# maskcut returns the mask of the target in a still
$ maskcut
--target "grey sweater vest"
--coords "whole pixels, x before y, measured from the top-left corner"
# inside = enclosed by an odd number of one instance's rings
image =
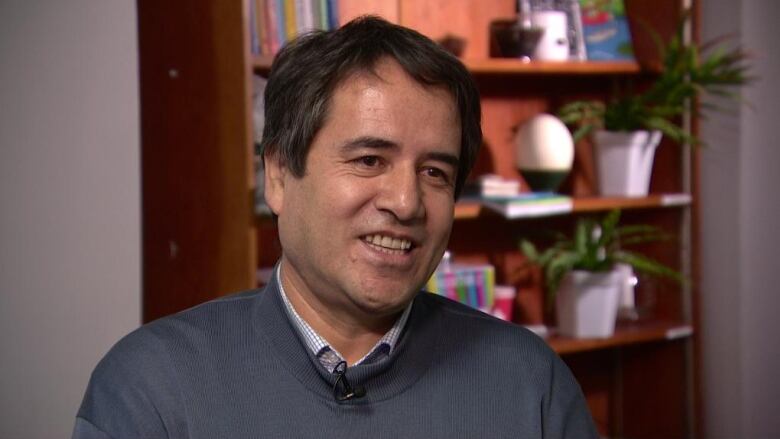
[[[351,384],[364,386],[366,396],[340,403],[333,399],[334,376],[326,371],[308,350],[285,314],[274,280],[269,287],[216,300],[141,327],[118,342],[95,369],[77,418],[73,438],[231,438],[598,438],[580,389],[566,366],[545,343],[530,332],[438,296],[421,292],[416,298],[405,331],[390,358],[379,363],[348,368],[346,375]]]

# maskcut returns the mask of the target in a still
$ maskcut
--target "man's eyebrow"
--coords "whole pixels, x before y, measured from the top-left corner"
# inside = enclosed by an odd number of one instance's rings
[[[340,149],[347,152],[353,150],[361,148],[378,149],[386,149],[397,148],[398,146],[395,142],[382,138],[370,136],[364,136],[348,140],[341,145]]]
[[[459,163],[459,158],[455,155],[448,153],[432,152],[426,155],[428,159],[437,161],[442,162],[451,166],[455,169],[458,169]]]
[[[364,136],[348,140],[341,145],[341,149],[346,152],[353,150],[362,148],[375,149],[388,149],[399,148],[398,144],[390,140],[378,137],[368,136]],[[448,153],[434,151],[427,154],[425,159],[439,161],[452,166],[452,167],[457,169],[459,164],[459,159],[456,155]]]

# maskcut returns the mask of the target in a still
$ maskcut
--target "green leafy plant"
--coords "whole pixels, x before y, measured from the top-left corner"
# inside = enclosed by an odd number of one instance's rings
[[[613,98],[608,102],[594,100],[570,102],[559,110],[558,115],[564,123],[576,126],[573,138],[578,141],[598,128],[613,131],[657,130],[681,144],[697,144],[701,142],[689,133],[675,121],[675,117],[684,113],[690,100],[708,95],[721,96],[738,100],[738,95],[734,93],[733,88],[747,84],[755,79],[748,75],[747,53],[739,48],[726,48],[720,44],[728,37],[720,37],[701,45],[686,44],[684,36],[685,23],[690,17],[690,12],[685,12],[676,32],[666,45],[656,33],[650,30],[662,57],[662,70],[651,86],[643,92],[637,94],[631,85],[615,91]],[[701,110],[718,110],[716,106],[702,102]]]
[[[624,263],[633,267],[636,271],[681,281],[682,277],[680,273],[654,260],[623,248],[627,246],[663,240],[667,238],[658,228],[648,225],[632,225],[620,226],[619,222],[621,214],[620,210],[613,210],[600,221],[589,218],[580,218],[576,224],[574,236],[558,235],[555,243],[541,253],[532,242],[524,239],[520,244],[521,250],[531,263],[537,264],[542,268],[549,306],[553,304],[553,299],[564,276],[572,270],[581,270],[593,272],[608,272],[618,263]]]

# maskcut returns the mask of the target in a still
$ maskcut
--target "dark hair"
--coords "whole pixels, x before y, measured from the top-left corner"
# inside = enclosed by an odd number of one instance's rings
[[[316,31],[297,38],[280,51],[272,65],[265,92],[265,125],[260,150],[263,155],[276,155],[297,178],[305,174],[307,157],[311,143],[324,121],[333,91],[349,75],[358,71],[371,71],[382,58],[391,57],[413,78],[421,84],[443,87],[449,91],[457,104],[461,126],[461,149],[454,196],[459,195],[468,174],[472,167],[482,140],[480,103],[478,92],[472,78],[462,63],[428,38],[413,30],[396,25],[374,16],[363,16],[334,31]]]

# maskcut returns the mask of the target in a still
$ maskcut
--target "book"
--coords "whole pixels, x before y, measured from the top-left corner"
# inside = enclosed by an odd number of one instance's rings
[[[570,59],[579,61],[583,61],[587,59],[587,52],[583,33],[582,20],[582,15],[579,0],[567,0],[567,15],[569,31],[570,53]]]
[[[469,197],[509,197],[518,195],[520,192],[520,181],[513,179],[505,179],[497,175],[491,174],[487,174],[479,177],[476,181],[467,182],[463,191],[463,195]]]
[[[314,18],[314,14],[312,2],[314,0],[296,0],[297,33],[297,35],[302,35],[315,29]]]
[[[328,24],[327,29],[331,29],[331,30],[339,28],[339,15],[338,0],[327,0],[327,10]]]
[[[623,0],[598,1],[586,0],[580,0],[580,11],[582,19],[582,29],[588,60],[603,61],[634,60],[632,42]]]
[[[261,52],[259,32],[260,32],[259,24],[257,19],[257,15],[259,11],[259,9],[254,1],[250,1],[249,6],[250,26],[249,24],[250,38],[250,47],[251,53],[256,54],[260,54]]]
[[[268,24],[268,11],[269,7],[266,3],[266,0],[254,0],[253,4],[254,10],[254,28],[257,35],[257,39],[259,40],[258,52],[254,52],[263,55],[272,55],[269,39],[270,37],[270,30]]]
[[[285,15],[284,0],[269,0],[269,22],[271,22],[271,28],[276,31],[272,33],[272,40],[271,40],[273,52],[272,54],[276,54],[287,41],[287,34],[285,21]]]
[[[297,21],[295,3],[291,0],[283,0],[284,7],[283,12],[284,12],[285,36],[285,42],[289,41],[295,38],[297,34]]]
[[[426,285],[426,290],[481,310],[489,312],[494,306],[495,268],[489,264],[460,264],[443,261],[428,281]]]
[[[524,193],[517,196],[509,197],[482,197],[479,202],[484,206],[510,219],[518,218],[548,216],[568,213],[572,211],[573,207],[573,202],[571,197],[559,194],[547,192],[541,192],[539,193]]]

